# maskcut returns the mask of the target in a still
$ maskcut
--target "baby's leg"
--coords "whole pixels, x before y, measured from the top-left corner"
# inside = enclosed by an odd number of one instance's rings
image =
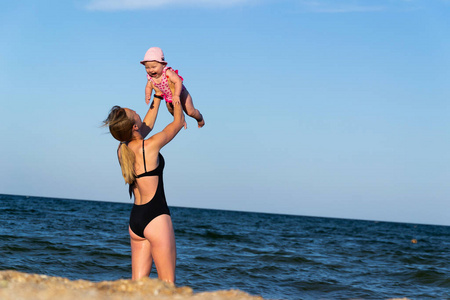
[[[194,107],[191,95],[186,91],[186,95],[182,95],[181,100],[182,105],[185,112],[191,117],[197,120],[199,129],[205,125],[205,122],[201,113]]]

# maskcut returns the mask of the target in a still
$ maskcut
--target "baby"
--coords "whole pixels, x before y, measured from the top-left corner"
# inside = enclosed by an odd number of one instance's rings
[[[155,91],[154,98],[165,99],[167,107],[170,113],[173,114],[173,107],[172,103],[176,104],[181,102],[184,111],[188,115],[197,120],[199,129],[205,125],[205,122],[202,115],[194,106],[193,101],[191,96],[183,84],[183,78],[178,75],[178,72],[167,66],[167,62],[165,61],[163,51],[157,47],[151,47],[146,53],[143,60],[140,63],[144,65],[147,73],[147,77],[148,81],[145,90],[145,101],[149,105],[153,89]]]

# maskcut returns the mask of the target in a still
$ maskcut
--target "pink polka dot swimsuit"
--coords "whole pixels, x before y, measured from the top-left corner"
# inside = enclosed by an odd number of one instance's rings
[[[166,102],[171,103],[172,101],[172,96],[173,96],[169,86],[168,78],[166,75],[166,71],[169,69],[173,71],[178,75],[178,70],[174,70],[170,67],[165,67],[163,70],[160,83],[156,83],[154,79],[148,75],[147,76],[148,80],[150,80],[154,86],[160,90],[163,94],[164,98]],[[185,89],[184,84],[182,88],[183,89]],[[183,80],[184,79],[180,76],[181,80]]]

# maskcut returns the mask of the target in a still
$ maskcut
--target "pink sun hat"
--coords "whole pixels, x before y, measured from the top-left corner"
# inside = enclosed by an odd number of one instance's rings
[[[163,51],[158,47],[150,47],[145,54],[144,58],[140,63],[144,65],[146,63],[144,62],[155,61],[165,64],[167,64],[166,60],[165,62]]]

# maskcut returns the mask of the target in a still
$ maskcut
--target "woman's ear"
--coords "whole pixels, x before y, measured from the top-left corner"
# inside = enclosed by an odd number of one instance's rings
[[[133,131],[138,131],[139,129],[139,128],[135,123],[132,128]]]

